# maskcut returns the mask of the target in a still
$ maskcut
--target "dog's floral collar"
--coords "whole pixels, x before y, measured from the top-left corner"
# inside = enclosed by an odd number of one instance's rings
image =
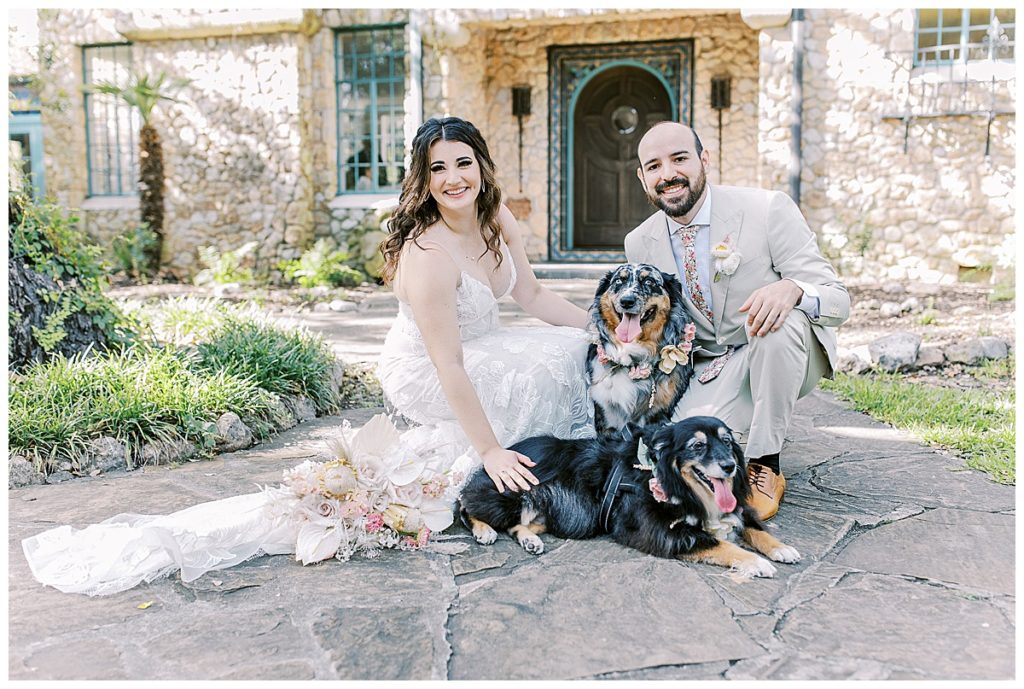
[[[644,470],[653,471],[654,465],[649,456],[649,450],[641,438],[638,442],[637,459],[639,463],[634,465],[634,468]]]
[[[688,361],[696,331],[696,326],[692,323],[688,323],[684,329],[684,337],[683,341],[675,345],[668,345],[662,348],[658,367],[663,373],[668,374],[672,372],[677,365],[685,365]]]
[[[649,450],[641,438],[638,443],[637,456],[638,464],[633,464],[634,468],[646,471],[654,472],[654,465],[649,456]],[[656,476],[652,476],[648,482],[648,488],[657,502],[668,502],[669,498]]]
[[[631,380],[648,379],[652,373],[652,368],[649,362],[642,362],[628,367],[628,374]],[[597,358],[600,363],[606,365],[610,365],[616,368],[627,368],[627,366],[611,359],[607,354],[601,344],[597,344]]]
[[[742,259],[742,255],[738,252],[733,250],[731,245],[733,238],[731,233],[722,241],[712,247],[711,254],[715,260],[714,264],[715,270],[713,281],[717,283],[722,275],[731,276],[737,269]]]

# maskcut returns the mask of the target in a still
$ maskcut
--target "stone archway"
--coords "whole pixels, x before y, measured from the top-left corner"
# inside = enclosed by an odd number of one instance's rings
[[[650,212],[635,176],[635,147],[652,118],[692,123],[693,39],[643,43],[560,46],[549,47],[549,261],[617,262],[623,260],[622,236]]]

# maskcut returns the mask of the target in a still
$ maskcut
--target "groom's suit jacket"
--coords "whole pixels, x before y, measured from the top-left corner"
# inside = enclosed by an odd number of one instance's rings
[[[850,301],[848,292],[818,248],[816,239],[795,203],[785,193],[752,188],[709,185],[711,204],[710,244],[726,242],[741,255],[741,263],[731,276],[723,275],[711,285],[713,323],[686,298],[686,307],[697,328],[697,344],[710,354],[722,353],[728,345],[746,344],[748,339],[744,326],[748,314],[737,311],[754,290],[785,278],[793,279],[807,294],[820,298],[819,316],[811,320],[812,330],[826,352],[833,371],[837,361],[835,328],[849,317]],[[625,251],[628,261],[654,264],[664,272],[678,273],[671,246],[666,214],[659,210],[625,237]]]

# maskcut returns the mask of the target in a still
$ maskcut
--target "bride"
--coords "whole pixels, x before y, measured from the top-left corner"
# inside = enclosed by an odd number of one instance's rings
[[[531,459],[503,448],[531,435],[550,434],[565,438],[594,435],[585,377],[587,312],[540,285],[529,266],[517,221],[503,204],[487,146],[476,127],[462,119],[450,117],[425,121],[413,141],[411,166],[398,208],[391,220],[391,233],[381,245],[385,260],[384,279],[391,282],[399,302],[399,315],[387,337],[377,371],[386,397],[404,417],[437,431],[456,447],[471,450],[454,464],[461,470],[481,461],[499,490],[526,490],[537,481],[529,470]],[[498,328],[497,300],[508,294],[530,314],[550,324],[567,327]]]
[[[381,547],[425,545],[430,533],[451,525],[451,502],[471,471],[481,464],[499,490],[525,491],[537,483],[530,458],[505,448],[526,437],[545,433],[566,438],[593,436],[593,416],[584,375],[588,313],[540,285],[529,266],[518,224],[502,202],[492,160],[480,132],[468,121],[450,117],[425,121],[413,140],[410,168],[382,250],[385,260],[384,275],[399,301],[399,314],[386,339],[377,370],[386,398],[396,411],[416,425],[400,435],[380,416],[354,436],[346,426],[331,448],[336,459],[323,464],[307,462],[286,473],[281,487],[202,504],[165,516],[122,514],[79,531],[63,525],[22,541],[34,578],[61,591],[100,595],[118,592],[179,570],[185,582],[260,555],[294,553],[304,564],[335,556],[343,559],[360,550],[371,556]],[[498,299],[509,295],[532,315],[554,326],[501,328],[498,323]]]

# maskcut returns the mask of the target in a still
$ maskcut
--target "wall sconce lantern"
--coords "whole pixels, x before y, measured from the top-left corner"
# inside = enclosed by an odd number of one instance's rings
[[[731,77],[727,76],[720,76],[711,78],[711,107],[718,112],[718,145],[719,161],[718,168],[719,180],[722,181],[722,111],[731,107]]]
[[[518,118],[519,168],[519,192],[522,192],[523,180],[523,167],[522,163],[523,151],[523,118],[531,114],[531,89],[528,85],[512,87],[512,115]]]

